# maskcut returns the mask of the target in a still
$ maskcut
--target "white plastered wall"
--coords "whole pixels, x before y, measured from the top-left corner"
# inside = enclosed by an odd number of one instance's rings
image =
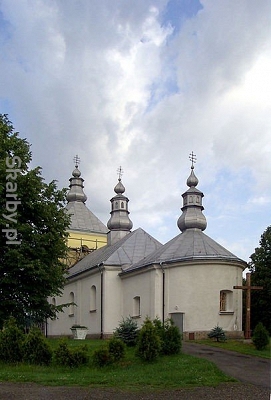
[[[210,331],[214,326],[218,325],[227,331],[242,331],[242,291],[233,289],[233,285],[242,285],[242,266],[235,264],[212,262],[205,262],[201,263],[184,263],[174,266],[166,267],[165,272],[165,294],[166,314],[170,316],[171,313],[178,312],[184,313],[184,331]],[[232,307],[227,313],[220,313],[220,290],[227,290],[231,292],[232,300]]]
[[[133,316],[133,300],[136,296],[140,296],[140,317],[135,316],[139,326],[142,324],[147,316],[152,319],[157,317],[162,318],[162,270],[159,268],[153,268],[149,270],[122,276],[123,292],[123,317]]]

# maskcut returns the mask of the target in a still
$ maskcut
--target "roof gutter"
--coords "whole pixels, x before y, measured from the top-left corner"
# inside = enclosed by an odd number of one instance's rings
[[[100,339],[102,339],[104,338],[103,325],[104,312],[103,311],[103,289],[104,285],[103,268],[103,263],[101,263],[97,265],[97,266],[100,272]]]
[[[162,272],[162,322],[164,326],[165,318],[165,271],[163,266],[163,262],[160,262],[159,264],[161,268]]]

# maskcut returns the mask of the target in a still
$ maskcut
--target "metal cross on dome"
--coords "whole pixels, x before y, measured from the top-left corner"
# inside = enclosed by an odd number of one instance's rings
[[[192,163],[191,169],[192,168],[194,168],[194,163],[195,165],[197,158],[196,160],[196,156],[193,152],[192,150],[192,152],[189,156],[189,158]]]
[[[118,177],[118,178],[120,181],[123,174],[124,171],[123,170],[121,166],[117,169]]]
[[[80,159],[78,155],[76,155],[73,160],[75,164],[76,169],[78,167],[80,163]]]

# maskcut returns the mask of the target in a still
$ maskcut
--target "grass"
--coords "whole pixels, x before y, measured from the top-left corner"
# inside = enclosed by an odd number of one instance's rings
[[[134,356],[134,349],[128,348],[125,360],[117,365],[108,366],[103,368],[96,368],[90,363],[86,366],[74,369],[61,367],[53,365],[48,367],[42,366],[33,366],[25,364],[11,365],[0,363],[0,381],[21,382],[33,382],[44,385],[55,386],[85,386],[134,390],[174,389],[178,388],[206,386],[216,386],[224,382],[234,382],[235,380],[227,376],[222,372],[212,363],[206,360],[183,354],[162,357],[157,361],[153,363],[146,363]],[[98,340],[86,340],[82,342],[88,346],[90,358],[93,350],[105,344]],[[69,345],[73,347],[81,345],[81,341],[70,340]],[[57,346],[58,340],[54,339],[49,341],[53,348]]]
[[[218,342],[208,339],[204,340],[200,340],[194,341],[197,343],[212,346],[234,351],[244,354],[261,357],[270,359],[271,357],[271,337],[270,340],[269,344],[265,350],[257,350],[253,344],[254,343],[247,343],[242,340],[238,340],[228,339],[227,341],[223,342]]]

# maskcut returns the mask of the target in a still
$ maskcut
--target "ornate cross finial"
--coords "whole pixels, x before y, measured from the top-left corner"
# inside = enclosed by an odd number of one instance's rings
[[[194,169],[194,163],[196,163],[196,156],[193,152],[192,150],[192,152],[189,156],[189,158],[192,163],[192,164],[191,168]]]
[[[120,181],[124,171],[123,170],[121,166],[117,169],[117,171],[119,178],[118,176],[119,181]]]
[[[73,160],[75,164],[76,169],[78,167],[80,163],[80,159],[78,155],[76,155]]]

